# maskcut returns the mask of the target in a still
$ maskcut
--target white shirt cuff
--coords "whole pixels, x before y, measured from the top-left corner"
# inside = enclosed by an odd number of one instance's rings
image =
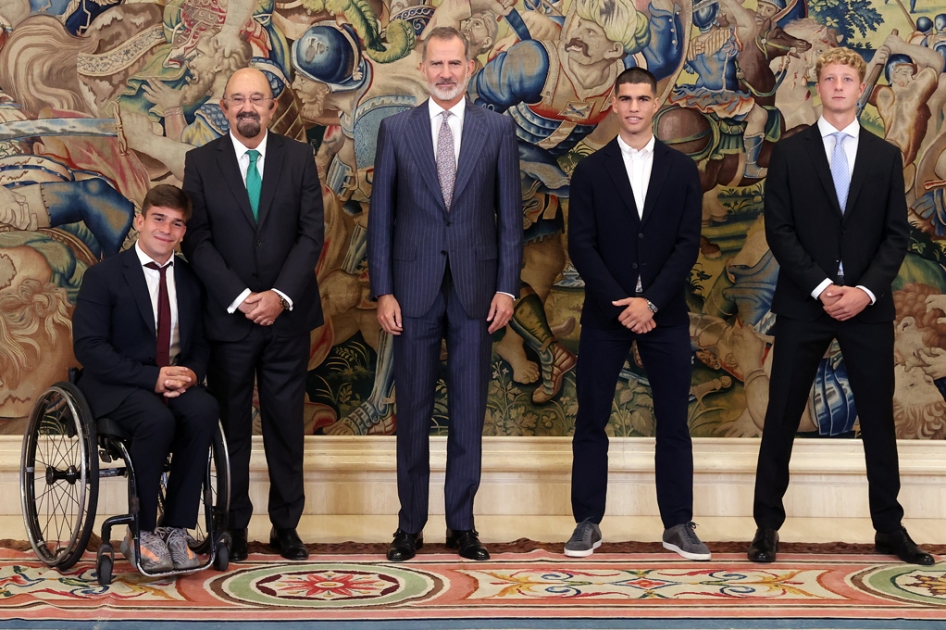
[[[237,309],[242,303],[251,293],[250,289],[247,288],[242,292],[239,295],[230,305],[227,310],[230,314],[234,313]]]
[[[497,291],[497,295],[498,294],[506,295],[512,298],[514,302],[516,300],[516,296],[512,295],[512,294],[500,291]]]
[[[281,291],[273,287],[272,291],[282,298],[286,300],[289,305],[288,309],[290,312],[293,308],[293,302],[291,298],[287,295]]]
[[[874,294],[866,287],[862,285],[857,285],[857,289],[858,288],[864,291],[869,297],[871,301],[871,305],[874,305],[876,301],[876,298]]]
[[[814,299],[817,300],[819,299],[822,292],[833,283],[830,279],[825,279],[813,290],[811,294]]]

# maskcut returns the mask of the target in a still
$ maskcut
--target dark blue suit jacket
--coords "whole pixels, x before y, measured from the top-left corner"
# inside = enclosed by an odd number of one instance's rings
[[[688,319],[684,288],[699,252],[702,194],[698,171],[692,159],[659,141],[655,142],[652,171],[644,204],[643,215],[639,216],[620,148],[616,138],[603,148],[579,162],[572,176],[569,207],[569,255],[585,283],[585,297],[581,321],[583,326],[602,328],[621,327],[618,317],[624,308],[612,305],[612,301],[634,296],[639,274],[642,281],[643,295],[659,309],[654,319],[657,326],[686,324]]]
[[[160,369],[156,364],[156,335],[154,310],[140,261],[134,247],[89,267],[85,273],[72,318],[75,356],[83,367],[83,374],[78,384],[88,400],[91,410],[96,418],[106,415],[119,406],[126,397],[138,389],[154,391]],[[174,275],[177,299],[180,342],[178,365],[186,366],[195,372],[199,381],[203,381],[211,349],[204,336],[201,310],[203,289],[195,273],[180,256],[174,261]]]
[[[517,146],[512,119],[467,102],[463,126],[454,196],[449,214],[445,206],[437,174],[427,100],[419,106],[383,120],[378,137],[369,220],[368,254],[372,296],[394,294],[405,316],[419,317],[428,311],[441,287],[447,259],[459,299],[470,318],[486,318],[493,297],[497,291],[518,295],[523,243],[521,200]]]

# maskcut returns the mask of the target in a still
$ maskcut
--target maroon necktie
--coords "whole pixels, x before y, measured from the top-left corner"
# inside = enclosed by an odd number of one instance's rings
[[[173,266],[169,264],[162,267],[153,262],[149,262],[145,266],[159,271],[160,275],[158,302],[157,341],[156,352],[157,364],[158,368],[170,365],[171,316],[166,277],[166,271]]]

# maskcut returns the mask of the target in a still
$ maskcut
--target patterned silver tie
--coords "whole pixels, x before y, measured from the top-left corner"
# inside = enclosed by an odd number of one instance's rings
[[[835,144],[830,164],[830,168],[842,214],[845,212],[846,204],[849,192],[851,176],[846,153],[843,147],[844,140],[850,136],[843,132],[837,132],[832,134],[835,138]]]
[[[456,176],[456,158],[454,152],[454,140],[452,131],[447,122],[451,112],[445,110],[441,114],[443,118],[438,137],[436,160],[438,177],[446,207],[449,212],[452,202]]]

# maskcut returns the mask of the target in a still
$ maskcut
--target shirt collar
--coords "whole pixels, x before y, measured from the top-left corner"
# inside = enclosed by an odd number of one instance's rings
[[[162,264],[154,260],[145,253],[141,248],[137,240],[135,243],[135,251],[142,266],[145,266],[151,262],[159,267],[169,266],[173,266],[175,256],[172,254],[168,261],[162,265]]]
[[[466,109],[466,99],[464,98],[448,110],[452,113],[451,114],[457,117],[462,126]],[[430,118],[432,122],[438,118],[445,109],[435,102],[433,98],[429,98],[428,101]]]
[[[856,118],[853,122],[843,129],[837,129],[832,125],[826,121],[825,117],[820,117],[817,124],[822,138],[824,138],[829,135],[840,131],[855,139],[859,137],[860,126]]]
[[[238,159],[239,159],[250,150],[250,149],[237,139],[231,130],[229,133],[231,139]],[[254,149],[259,152],[261,157],[265,158],[267,144],[268,142],[268,129],[263,130],[264,135],[259,145]]]
[[[633,157],[645,157],[652,153],[655,147],[655,137],[652,135],[649,141],[642,149],[638,150],[628,145],[618,134],[617,138],[619,146],[623,154]]]

